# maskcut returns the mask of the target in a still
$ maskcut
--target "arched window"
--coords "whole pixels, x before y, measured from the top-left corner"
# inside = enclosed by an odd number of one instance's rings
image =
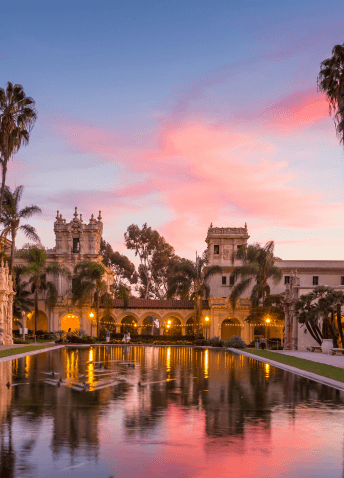
[[[132,336],[138,334],[137,321],[135,317],[131,316],[127,316],[121,319],[121,333],[125,334],[125,333],[129,332]]]
[[[148,316],[143,319],[142,324],[142,335],[160,335],[160,323],[158,318],[153,316]]]
[[[171,316],[173,317],[169,317],[165,320],[164,327],[164,335],[172,335],[170,336],[178,335],[182,335],[182,325],[181,320],[177,317],[175,317]]]

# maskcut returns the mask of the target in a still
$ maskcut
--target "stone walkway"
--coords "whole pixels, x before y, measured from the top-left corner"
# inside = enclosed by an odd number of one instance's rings
[[[310,352],[294,351],[277,351],[275,350],[270,352],[272,352],[292,356],[304,359],[311,361],[325,364],[335,366],[340,368],[344,368],[344,356],[335,356],[328,354]]]

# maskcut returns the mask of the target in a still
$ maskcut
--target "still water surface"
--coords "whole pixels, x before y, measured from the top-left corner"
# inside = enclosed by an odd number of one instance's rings
[[[0,478],[93,477],[101,478],[118,477],[255,477],[301,477],[343,477],[344,395],[338,391],[245,357],[221,350],[163,347],[104,347],[83,349],[65,349],[0,363]],[[55,378],[42,372],[56,371]],[[98,369],[100,360],[107,369]],[[60,377],[63,385],[56,384]]]

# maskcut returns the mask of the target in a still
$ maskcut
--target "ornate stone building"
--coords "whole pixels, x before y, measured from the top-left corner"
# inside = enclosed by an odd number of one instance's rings
[[[67,223],[58,210],[54,226],[56,244],[54,248],[47,250],[47,265],[56,263],[70,270],[71,276],[67,277],[62,275],[56,278],[48,275],[47,280],[54,282],[58,292],[58,301],[56,306],[53,310],[49,310],[44,296],[40,297],[39,304],[38,330],[51,331],[74,329],[82,329],[91,334],[95,325],[90,317],[90,303],[85,303],[83,307],[77,307],[72,304],[72,274],[75,266],[83,261],[101,262],[100,249],[100,241],[103,230],[101,211],[95,220],[93,213],[88,224],[84,222],[76,207],[73,220]],[[114,273],[104,266],[105,272],[103,278],[109,291],[113,281]],[[27,315],[26,328],[34,329],[34,316],[33,311]],[[14,266],[26,266],[25,261],[20,258],[20,251],[16,251]]]
[[[288,261],[278,260],[274,263],[282,270],[283,277],[279,285],[270,284],[272,294],[285,293],[286,327],[282,324],[271,324],[266,321],[261,324],[249,324],[246,320],[250,310],[250,288],[240,299],[234,311],[231,307],[229,297],[234,286],[233,269],[240,264],[239,260],[232,263],[232,254],[248,242],[249,237],[246,223],[244,227],[209,227],[206,239],[209,265],[221,265],[222,273],[214,276],[209,280],[210,296],[203,304],[202,322],[204,335],[212,337],[216,336],[227,339],[234,335],[239,335],[248,343],[259,337],[278,338],[285,341],[286,347],[303,349],[314,341],[296,321],[292,306],[299,296],[310,291],[317,285],[328,285],[338,289],[344,289],[344,261]],[[111,310],[103,313],[101,317],[104,326],[118,332],[130,328],[138,332],[161,334],[173,329],[184,335],[191,331],[193,312],[193,302],[176,300],[148,301],[136,299],[130,300],[128,308],[124,308],[123,301],[115,299]],[[47,252],[47,264],[56,263],[68,268],[72,275],[75,265],[82,261],[90,261],[101,262],[100,245],[103,229],[101,213],[96,218],[92,215],[88,223],[84,223],[82,216],[75,207],[74,217],[68,224],[58,211],[54,226],[56,241],[55,247]],[[48,331],[82,329],[89,334],[96,334],[96,325],[91,315],[91,303],[85,303],[82,308],[72,304],[72,278],[61,276],[57,278],[47,277],[55,282],[58,292],[58,301],[54,310],[49,310],[44,296],[40,297],[39,306],[38,329]],[[2,276],[4,284],[8,284],[7,301],[8,305],[14,296],[9,289],[11,280],[5,267],[0,270],[0,291]],[[104,266],[105,272],[103,277],[109,291],[113,283],[114,273]],[[33,329],[34,318],[32,310],[27,316],[27,328]],[[26,265],[21,258],[18,250],[15,257],[15,265]],[[3,334],[9,337],[9,324]],[[8,309],[4,308],[3,315]]]
[[[207,251],[209,265],[221,265],[223,274],[212,276],[209,282],[211,302],[211,330],[214,335],[226,336],[231,334],[235,325],[240,325],[242,332],[242,336],[246,342],[250,342],[257,337],[279,338],[284,340],[286,348],[304,350],[310,345],[317,345],[306,329],[299,324],[294,314],[294,304],[302,294],[307,294],[317,286],[323,285],[332,287],[336,290],[344,290],[344,261],[308,260],[276,260],[274,264],[282,270],[282,279],[279,284],[269,283],[272,294],[285,294],[285,305],[286,323],[277,326],[267,322],[257,325],[247,325],[246,319],[249,313],[252,287],[245,291],[244,295],[239,301],[238,307],[233,311],[230,306],[228,298],[234,286],[233,268],[241,264],[236,261],[232,263],[231,254],[246,243],[249,237],[246,223],[244,228],[222,228],[210,226],[206,240],[208,246]],[[226,333],[225,321],[227,321],[228,332]]]

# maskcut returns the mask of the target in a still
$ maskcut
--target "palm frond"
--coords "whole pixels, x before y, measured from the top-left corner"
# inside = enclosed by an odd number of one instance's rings
[[[233,309],[235,309],[235,306],[237,301],[242,294],[250,285],[253,279],[254,278],[250,277],[243,280],[239,283],[235,285],[230,295],[230,301]]]

